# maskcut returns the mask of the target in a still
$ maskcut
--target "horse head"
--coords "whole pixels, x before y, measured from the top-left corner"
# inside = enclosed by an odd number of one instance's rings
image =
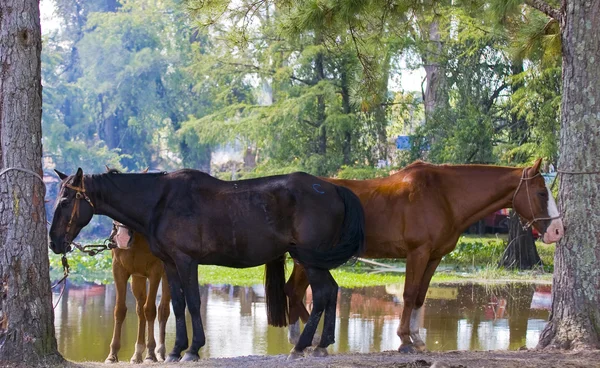
[[[56,200],[54,214],[50,230],[50,248],[57,254],[65,254],[70,251],[72,242],[78,235],[82,228],[88,224],[94,215],[94,206],[85,190],[83,171],[79,167],[75,175],[68,176],[57,170],[54,170],[62,181],[59,193]]]
[[[117,221],[113,221],[113,228],[111,233],[109,239],[112,243],[116,245],[117,248],[126,250],[131,248],[133,242],[134,236],[134,232],[130,229]]]
[[[542,236],[543,243],[553,243],[561,239],[564,234],[564,230],[562,221],[555,200],[540,171],[541,158],[536,161],[532,167],[524,168],[522,173],[521,178],[513,197],[513,207],[520,217],[526,221],[526,226],[533,226]]]

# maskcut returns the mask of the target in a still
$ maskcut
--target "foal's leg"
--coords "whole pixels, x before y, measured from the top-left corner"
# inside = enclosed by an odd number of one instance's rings
[[[165,359],[166,348],[165,347],[165,341],[166,323],[170,314],[170,306],[171,296],[169,288],[169,284],[165,273],[163,273],[161,286],[162,292],[160,303],[158,309],[159,335],[158,347],[156,349],[156,355],[159,360],[164,361]]]
[[[112,269],[116,290],[116,297],[114,311],[114,325],[112,341],[111,341],[109,354],[104,363],[114,363],[118,362],[118,354],[121,344],[121,335],[122,325],[125,318],[127,309],[126,304],[126,298],[127,282],[130,276],[128,272],[120,266],[118,262],[113,261]]]
[[[167,276],[172,299],[172,304],[176,322],[176,333],[175,344],[171,352],[165,361],[168,362],[175,362],[179,361],[181,352],[188,347],[188,341],[185,317],[185,300],[182,287],[183,286],[175,265],[171,260],[167,261],[163,261],[165,271]]]
[[[288,339],[291,344],[297,344],[300,334],[300,318],[305,322],[308,320],[309,314],[303,302],[304,296],[309,285],[305,270],[301,265],[294,263],[293,271],[285,286],[285,292],[288,297],[289,303],[289,316]]]
[[[157,264],[161,272],[154,272],[150,274],[149,280],[148,293],[144,307],[144,314],[146,319],[148,332],[147,343],[147,354],[144,360],[146,362],[156,362],[157,360],[155,353],[156,343],[154,335],[154,323],[157,315],[156,302],[157,293],[162,273],[162,265]]]
[[[181,361],[195,361],[199,360],[198,350],[205,345],[205,337],[200,312],[201,301],[200,297],[198,279],[198,263],[194,260],[187,256],[182,256],[177,262],[177,267],[183,286],[183,290],[189,314],[191,316],[193,332],[192,337],[192,342]]]
[[[142,355],[146,347],[145,340],[146,318],[144,312],[144,305],[146,302],[146,278],[142,276],[138,276],[134,275],[131,282],[132,292],[136,300],[136,311],[138,318],[138,330],[136,344],[134,353],[130,361],[132,363],[142,363]]]
[[[423,310],[422,308],[431,279],[442,258],[430,260],[427,265],[421,282],[421,286],[416,301],[415,308],[411,314],[410,325],[410,335],[414,346],[418,351],[426,351],[426,346],[419,333],[421,315]]]
[[[401,344],[398,350],[403,353],[413,353],[417,351],[411,340],[411,319],[412,313],[416,305],[416,300],[421,288],[421,283],[429,258],[429,253],[418,249],[409,253],[407,257],[406,276],[403,298],[404,302],[400,325],[397,332],[401,340]]]
[[[323,312],[327,310],[328,315],[331,309],[329,305],[333,304],[332,320],[328,317],[326,326],[324,326],[323,335],[319,344],[320,351],[317,355],[324,355],[323,350],[334,341],[335,323],[335,304],[337,292],[337,286],[331,277],[329,271],[309,268],[306,271],[313,294],[313,307],[308,320],[298,342],[290,353],[288,359],[294,359],[303,355],[304,349],[312,344],[312,340]]]

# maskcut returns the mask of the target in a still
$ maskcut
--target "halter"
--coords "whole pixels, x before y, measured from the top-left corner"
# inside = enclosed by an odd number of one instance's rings
[[[552,217],[535,217],[532,204],[531,197],[529,189],[529,181],[541,175],[539,171],[531,177],[527,178],[526,173],[528,168],[524,168],[519,184],[513,195],[512,202],[512,206],[514,207],[515,198],[521,187],[524,181],[526,183],[525,186],[527,192],[528,202],[533,219],[524,224],[523,223],[520,215],[519,220],[524,230],[528,229],[532,226],[534,222],[539,221],[548,220],[552,220],[560,218],[560,216]],[[551,195],[551,193],[548,194]]]
[[[86,193],[84,185],[84,181],[82,177],[81,187],[77,187],[69,184],[65,184],[65,187],[76,191],[76,195],[75,198],[79,200],[83,199],[87,201],[94,211],[95,207],[91,200]],[[79,205],[80,201],[76,201],[73,206],[70,218],[66,228],[66,235],[69,236],[70,231],[75,215],[79,215]],[[73,241],[68,241],[69,245]]]

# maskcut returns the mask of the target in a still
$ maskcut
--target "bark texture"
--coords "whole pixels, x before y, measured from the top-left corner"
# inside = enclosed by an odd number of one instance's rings
[[[563,0],[560,19],[561,23],[563,56],[563,87],[559,171],[575,172],[579,174],[565,173],[561,174],[559,198],[565,229],[565,235],[556,248],[553,287],[553,303],[550,321],[540,337],[539,348],[547,347],[579,350],[600,347],[600,266],[600,184],[600,98],[600,38],[598,34],[598,23],[600,19],[600,2],[588,0]]]
[[[51,366],[63,360],[57,351],[53,320],[52,299],[50,289],[46,221],[44,205],[44,187],[40,179],[29,173],[10,171],[0,177],[0,281],[1,285],[0,304],[0,365],[13,364],[28,366],[44,365]],[[23,168],[41,174],[41,115],[42,101],[40,60],[41,40],[39,5],[37,0],[1,0],[0,8],[0,169],[13,168]]]

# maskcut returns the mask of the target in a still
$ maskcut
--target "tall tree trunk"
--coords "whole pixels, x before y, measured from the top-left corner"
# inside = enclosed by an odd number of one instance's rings
[[[556,248],[553,287],[553,302],[550,320],[540,337],[538,347],[577,349],[600,349],[600,266],[600,210],[600,174],[600,80],[600,39],[597,33],[597,22],[600,17],[600,1],[564,0],[558,18],[561,25],[563,62],[562,114],[561,125],[559,171],[577,172],[586,174],[561,174],[559,198],[561,204],[565,235]]]
[[[317,153],[324,156],[326,155],[327,147],[327,132],[325,124],[326,115],[325,96],[322,94],[317,96],[317,111],[316,124],[318,128]],[[315,62],[315,67],[317,83],[325,78],[324,67],[324,56],[322,52],[319,52],[316,57]],[[320,45],[320,37],[317,37],[318,42]]]
[[[524,229],[517,213],[512,210],[509,219],[509,227],[508,244],[499,265],[508,268],[522,270],[528,270],[542,264],[536,247],[535,242],[531,228]]]
[[[63,360],[57,350],[53,320],[52,299],[50,288],[46,220],[44,205],[44,187],[40,179],[31,173],[11,170],[0,176],[0,282],[2,287],[0,297],[0,364],[18,363],[27,366],[40,365],[51,366]],[[41,135],[42,90],[41,83],[41,37],[39,5],[37,0],[1,0],[0,9],[0,169],[19,168],[41,174],[41,158],[42,154]]]
[[[342,111],[346,116],[350,116],[351,110],[349,80],[347,71],[344,69],[341,73],[341,83],[342,105]],[[348,126],[344,132],[344,141],[342,142],[343,164],[346,165],[351,165],[352,158],[351,154],[352,140],[352,127]],[[345,63],[341,68],[346,68]]]
[[[440,15],[435,15],[428,28],[428,43],[426,47],[426,51],[422,57],[425,63],[424,67],[426,74],[426,85],[424,95],[425,119],[430,120],[434,115],[435,111],[441,107],[445,106],[447,102],[447,97],[446,78],[443,66],[441,62],[442,58],[443,48],[439,26]]]

